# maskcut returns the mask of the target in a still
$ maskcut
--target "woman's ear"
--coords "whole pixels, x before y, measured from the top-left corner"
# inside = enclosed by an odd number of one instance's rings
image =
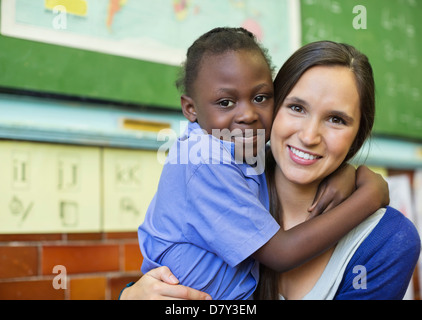
[[[194,122],[197,120],[197,116],[193,99],[191,97],[184,95],[181,96],[181,101],[182,111],[184,115],[189,121]]]

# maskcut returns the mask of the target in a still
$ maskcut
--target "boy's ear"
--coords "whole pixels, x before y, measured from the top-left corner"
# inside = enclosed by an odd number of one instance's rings
[[[181,101],[182,111],[184,115],[189,121],[194,122],[197,120],[197,116],[195,108],[193,99],[191,97],[184,95],[181,96]]]

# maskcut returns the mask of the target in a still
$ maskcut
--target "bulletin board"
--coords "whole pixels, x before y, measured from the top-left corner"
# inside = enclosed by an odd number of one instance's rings
[[[184,59],[187,48],[199,36],[212,28],[221,26],[244,27],[253,32],[269,51],[276,65],[280,66],[285,60],[300,44],[299,0],[265,0],[259,1],[237,0],[158,0],[152,1],[140,0],[1,0],[0,59],[0,88],[11,88],[130,103],[174,109],[179,109],[179,94],[174,85],[180,66]]]
[[[356,47],[368,56],[374,69],[376,86],[376,119],[374,129],[375,133],[390,136],[422,140],[422,44],[420,40],[422,36],[422,2],[414,0],[377,0],[365,1],[343,0],[301,0],[302,34],[303,44],[319,40],[329,40],[348,43]]]

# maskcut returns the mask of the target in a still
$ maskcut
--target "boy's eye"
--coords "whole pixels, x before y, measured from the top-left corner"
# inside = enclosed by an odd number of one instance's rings
[[[263,95],[259,95],[260,96],[256,96],[254,99],[255,102],[257,103],[261,103],[267,100],[267,97]]]
[[[233,102],[229,100],[223,100],[219,102],[219,105],[225,108],[230,107],[234,105],[234,102]]]

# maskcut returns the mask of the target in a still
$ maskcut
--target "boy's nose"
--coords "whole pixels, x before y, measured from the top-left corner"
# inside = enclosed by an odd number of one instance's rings
[[[242,123],[249,124],[255,122],[258,118],[258,116],[256,108],[251,102],[240,103],[236,117],[236,122],[238,123]]]

